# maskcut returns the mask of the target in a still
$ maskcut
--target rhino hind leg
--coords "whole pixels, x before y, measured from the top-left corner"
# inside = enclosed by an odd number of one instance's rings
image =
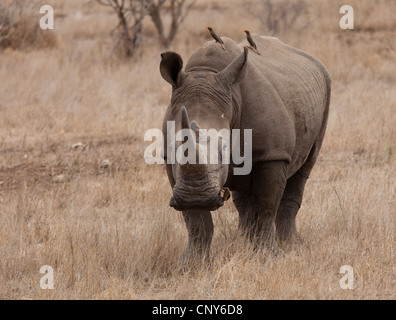
[[[239,213],[239,229],[241,233],[249,238],[254,244],[256,248],[264,248],[275,254],[281,254],[282,252],[277,243],[275,237],[275,222],[277,212],[286,183],[286,163],[282,161],[274,161],[272,162],[264,162],[256,164],[253,169],[252,176],[251,188],[249,193],[239,193],[233,194],[234,201]]]
[[[295,173],[288,181],[278,211],[276,221],[276,228],[278,239],[282,242],[290,243],[294,239],[301,243],[301,239],[298,234],[296,226],[296,216],[300,208],[302,202],[302,198],[305,185],[307,178],[299,175]]]
[[[278,239],[282,242],[291,243],[293,239],[294,239],[301,243],[302,241],[297,231],[296,224],[296,217],[301,205],[306,182],[315,163],[318,156],[319,148],[315,145],[314,145],[304,165],[291,177],[288,180],[278,209],[276,221],[276,227]]]

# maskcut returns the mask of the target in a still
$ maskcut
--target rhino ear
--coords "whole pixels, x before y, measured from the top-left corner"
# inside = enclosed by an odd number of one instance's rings
[[[225,69],[218,73],[217,77],[227,82],[230,86],[239,82],[243,79],[246,73],[247,65],[248,52],[248,48],[244,46],[244,52],[238,57],[233,60]]]
[[[180,86],[184,77],[184,73],[182,70],[183,65],[183,61],[180,55],[174,52],[167,51],[161,54],[160,72],[164,80],[165,80],[173,86],[176,87]]]

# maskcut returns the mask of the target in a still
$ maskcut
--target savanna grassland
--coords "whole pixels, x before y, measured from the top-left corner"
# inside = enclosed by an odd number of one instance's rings
[[[396,3],[392,1],[349,0],[355,11],[355,30],[341,30],[339,26],[341,1],[309,0],[304,17],[309,27],[282,28],[277,35],[279,39],[314,55],[326,65],[332,78],[332,99],[327,132],[319,159],[306,186],[304,201],[297,218],[297,227],[304,242],[285,249],[286,255],[278,257],[252,253],[252,248],[237,233],[238,215],[231,201],[214,213],[215,233],[212,246],[212,264],[184,270],[179,259],[187,242],[187,235],[181,214],[168,206],[171,191],[163,165],[146,165],[143,155],[148,143],[143,140],[146,129],[160,128],[172,89],[161,77],[158,70],[161,50],[150,18],[144,21],[144,44],[134,58],[124,61],[111,54],[112,46],[110,31],[118,23],[113,12],[93,1],[49,0],[55,11],[55,30],[36,30],[52,34],[38,37],[38,46],[0,48],[0,299],[396,299],[396,38]],[[238,42],[244,39],[244,28],[265,35],[269,33],[259,19],[251,14],[258,2],[198,0],[169,49],[180,53],[185,60],[210,38],[205,27],[211,25],[217,32]],[[353,291],[340,289],[340,268],[343,264],[352,266],[354,273]],[[54,290],[40,289],[40,268],[44,265],[52,266],[54,271]]]

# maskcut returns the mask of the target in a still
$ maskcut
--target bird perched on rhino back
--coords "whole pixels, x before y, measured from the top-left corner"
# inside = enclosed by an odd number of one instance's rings
[[[257,48],[257,46],[251,35],[249,30],[244,30],[245,34],[246,32],[247,38],[248,43],[249,41],[250,46],[249,48],[253,50],[256,53],[260,55],[261,55]]]
[[[217,43],[219,43],[221,47],[225,50],[224,43],[222,39],[217,35],[211,27],[207,27],[207,28],[209,31],[211,35],[216,42]]]

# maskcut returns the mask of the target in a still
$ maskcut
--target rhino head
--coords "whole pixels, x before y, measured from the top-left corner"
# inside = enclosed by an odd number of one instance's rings
[[[220,191],[227,181],[230,163],[222,160],[231,153],[230,131],[240,119],[240,109],[237,102],[240,98],[239,87],[235,85],[242,80],[246,72],[247,58],[247,48],[241,54],[232,60],[228,53],[226,57],[230,62],[219,68],[213,67],[213,59],[208,67],[207,57],[200,61],[199,56],[194,63],[189,62],[188,68],[183,72],[183,60],[179,54],[172,52],[166,52],[161,55],[160,71],[163,79],[172,85],[172,99],[165,116],[163,130],[166,138],[168,131],[168,122],[173,121],[176,133],[185,128],[189,142],[193,141],[192,149],[185,150],[184,155],[194,149],[195,153],[195,160],[184,163],[177,161],[170,163],[169,158],[169,151],[174,152],[182,145],[182,141],[176,141],[174,145],[165,147],[164,157],[167,164],[167,174],[173,190],[173,196],[170,201],[170,206],[180,211],[196,209],[214,211],[225,204]],[[212,141],[206,143],[210,139],[217,139],[217,150],[213,150]],[[215,162],[211,157],[218,153]],[[207,132],[218,133],[207,136]],[[224,64],[224,58],[218,65]]]

